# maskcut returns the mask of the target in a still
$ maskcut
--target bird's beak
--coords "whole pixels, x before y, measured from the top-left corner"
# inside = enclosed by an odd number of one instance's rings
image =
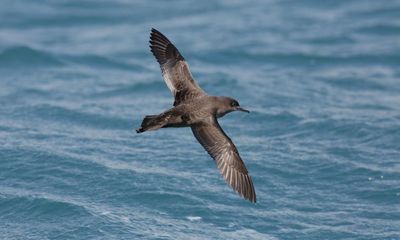
[[[236,110],[248,113],[250,113],[250,111],[240,107],[237,107]]]

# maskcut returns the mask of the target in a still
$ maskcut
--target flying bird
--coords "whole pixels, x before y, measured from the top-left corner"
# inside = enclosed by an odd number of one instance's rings
[[[250,112],[240,106],[237,100],[229,97],[208,95],[205,91],[200,88],[193,77],[190,71],[187,63],[176,47],[160,32],[153,28],[150,35],[150,48],[157,61],[160,65],[163,77],[174,98],[173,107],[157,115],[149,115],[145,116],[137,133],[171,127],[190,127],[195,137],[198,141],[215,161],[222,175],[229,185],[244,198],[252,202],[256,203],[256,195],[253,183],[244,163],[240,156],[238,151],[231,139],[226,134],[218,123],[217,119],[233,111]]]

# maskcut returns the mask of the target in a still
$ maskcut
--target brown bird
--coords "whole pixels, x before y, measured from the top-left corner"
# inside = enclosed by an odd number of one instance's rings
[[[144,118],[140,128],[136,130],[138,134],[150,130],[156,130],[160,128],[175,127],[190,127],[195,137],[215,161],[222,175],[229,185],[243,197],[254,203],[256,202],[256,195],[252,180],[235,146],[232,141],[225,133],[219,124],[217,119],[232,111],[238,111],[249,112],[247,109],[241,108],[238,102],[234,98],[219,96],[210,96],[201,89],[194,79],[185,60],[176,47],[161,33],[155,29],[152,29],[149,42],[151,50],[160,65],[163,77],[168,87],[171,91],[174,97],[173,107],[158,115],[149,115]]]

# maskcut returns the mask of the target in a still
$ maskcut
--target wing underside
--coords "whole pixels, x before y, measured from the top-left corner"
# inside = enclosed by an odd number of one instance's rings
[[[252,180],[235,146],[229,137],[224,132],[218,123],[216,119],[213,119],[209,122],[204,122],[192,126],[192,130],[195,137],[215,161],[222,175],[229,185],[244,198],[252,202],[256,202],[256,194]]]

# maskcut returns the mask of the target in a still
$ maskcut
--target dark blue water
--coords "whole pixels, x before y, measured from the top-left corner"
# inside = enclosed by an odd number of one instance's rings
[[[118,0],[112,1],[37,1],[3,0],[0,8],[0,239],[400,239],[400,2],[387,0],[377,1],[168,1],[138,2]],[[236,97],[252,114],[234,113],[224,116],[220,123],[236,144],[254,181],[258,203],[254,205],[242,199],[229,188],[220,175],[215,164],[193,137],[190,129],[164,129],[139,135],[132,130],[138,127],[144,115],[156,114],[172,106],[173,100],[161,77],[158,65],[148,49],[148,38],[151,27],[157,28],[169,37],[188,61],[199,84],[210,94]]]

